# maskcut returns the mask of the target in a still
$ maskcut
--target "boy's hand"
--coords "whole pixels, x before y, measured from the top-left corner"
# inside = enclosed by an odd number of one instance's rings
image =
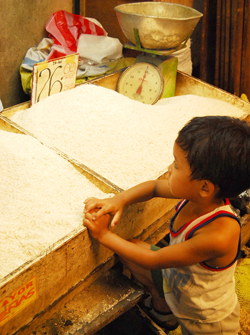
[[[110,220],[110,216],[109,214],[105,214],[101,217],[93,221],[93,219],[92,215],[98,211],[98,209],[93,209],[95,210],[90,210],[89,212],[85,214],[85,219],[84,217],[83,223],[88,229],[90,233],[93,238],[98,240],[102,237],[109,231],[108,227]]]
[[[115,226],[119,221],[121,217],[123,210],[124,205],[119,200],[117,196],[115,196],[115,197],[103,199],[98,199],[93,197],[89,198],[84,201],[85,207],[84,211],[85,215],[86,215],[91,212],[91,210],[95,209],[95,212],[93,212],[92,217],[92,221],[95,221],[100,218],[104,215],[110,213],[113,217],[112,221],[111,222],[111,227],[115,227]]]

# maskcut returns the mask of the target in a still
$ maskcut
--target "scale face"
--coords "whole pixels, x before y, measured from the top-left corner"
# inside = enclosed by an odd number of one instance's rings
[[[139,62],[128,67],[121,75],[118,81],[117,86],[117,92],[134,100],[139,101],[146,104],[154,104],[160,99],[163,92],[164,86],[164,79],[162,74],[160,70],[155,66],[149,63]]]

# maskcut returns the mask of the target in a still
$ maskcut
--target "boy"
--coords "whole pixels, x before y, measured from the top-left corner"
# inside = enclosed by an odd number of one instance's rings
[[[235,198],[250,187],[250,128],[246,122],[231,117],[208,116],[193,118],[179,133],[173,148],[174,161],[168,168],[167,179],[144,182],[111,198],[102,200],[92,198],[85,200],[85,216],[84,223],[93,237],[119,255],[123,263],[128,267],[135,278],[145,286],[151,295],[145,302],[151,316],[160,325],[166,329],[175,329],[180,323],[183,335],[193,334],[237,334],[239,329],[239,305],[235,291],[234,273],[240,250],[240,223],[230,205],[229,199]],[[153,197],[176,198],[182,199],[170,224],[170,245],[160,249],[138,240],[127,241],[113,233],[108,227],[110,218],[108,212],[113,216],[111,227],[117,224],[126,205],[151,199]]]

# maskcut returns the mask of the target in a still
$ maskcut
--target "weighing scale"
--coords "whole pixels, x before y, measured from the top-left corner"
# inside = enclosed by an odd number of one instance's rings
[[[173,49],[164,50],[148,49],[142,48],[139,36],[138,29],[134,29],[134,34],[136,42],[136,46],[130,42],[124,45],[124,48],[130,49],[143,52],[137,57],[135,63],[124,70],[117,83],[117,91],[122,94],[134,100],[147,104],[154,104],[161,98],[165,98],[174,96],[175,92],[176,79],[178,60],[178,58],[171,56],[174,52],[185,48],[190,35],[188,36],[186,40],[177,47]]]
[[[159,100],[162,95],[164,86],[164,79],[162,74],[158,67],[149,63],[143,62],[139,62],[133,65],[132,65],[125,70],[120,77],[117,84],[117,91],[122,94],[134,100],[140,101],[147,104],[154,104]]]

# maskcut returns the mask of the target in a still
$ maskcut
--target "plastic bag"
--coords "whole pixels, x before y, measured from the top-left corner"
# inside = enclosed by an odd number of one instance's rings
[[[123,46],[117,38],[113,38],[106,36],[97,36],[81,34],[79,38],[77,50],[80,56],[78,73],[77,76],[78,78],[87,76],[91,76],[100,75],[105,73],[111,69],[116,65],[116,60],[122,58],[122,54]]]
[[[107,33],[102,26],[98,21],[94,19],[86,18],[82,16],[74,14],[61,10],[54,13],[50,18],[46,24],[45,28],[50,34],[54,41],[51,51],[47,59],[52,59],[60,57],[68,54],[77,52],[77,48],[78,40],[81,34],[93,35],[100,36],[107,36]]]
[[[47,59],[51,49],[51,46],[54,44],[53,39],[47,38],[43,38],[41,42],[36,46],[29,49],[28,50],[23,61],[22,66],[24,69],[32,71],[33,69],[34,64],[41,62]]]
[[[113,38],[106,36],[98,36],[86,35],[82,34],[79,38],[77,50],[80,56],[80,58],[84,58],[89,60],[96,64],[106,63],[106,61],[114,60],[122,57],[122,52],[123,46],[117,38]]]

